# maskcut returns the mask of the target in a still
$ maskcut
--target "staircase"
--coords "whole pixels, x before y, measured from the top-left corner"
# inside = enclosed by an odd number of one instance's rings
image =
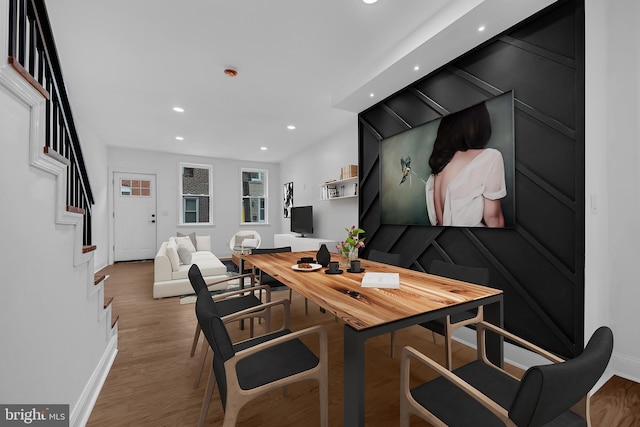
[[[76,242],[74,266],[87,262],[96,248],[91,242],[91,209],[94,201],[79,140],[75,126],[45,5],[44,0],[8,0],[8,50],[7,63],[16,73],[3,73],[4,84],[31,108],[30,164],[57,177],[57,189],[58,201],[55,223],[75,226],[79,231]],[[100,292],[105,277],[93,281],[96,290]],[[110,303],[103,310],[108,311]]]
[[[82,276],[87,272],[86,280],[82,277],[84,289],[71,289],[85,294],[86,301],[80,305],[73,299],[74,308],[71,312],[84,314],[78,323],[97,322],[93,326],[79,327],[72,332],[82,340],[84,331],[104,331],[103,344],[95,344],[95,338],[86,339],[87,356],[77,351],[68,358],[80,362],[69,384],[60,384],[60,397],[68,402],[52,400],[48,403],[70,403],[70,425],[83,425],[87,419],[117,352],[118,317],[112,315],[113,297],[105,300],[103,287],[109,275],[95,274],[94,257],[96,246],[92,244],[91,214],[94,201],[58,58],[45,6],[44,0],[0,0],[0,94],[9,105],[14,105],[4,94],[11,95],[28,109],[28,160],[29,166],[45,173],[53,179],[55,191],[54,223],[60,242],[47,242],[57,250],[73,250],[72,265],[61,268],[68,277],[57,277],[50,282],[74,284]],[[27,396],[48,396],[46,389],[50,386],[55,389],[56,385],[46,384],[46,377],[43,382],[47,387],[38,388],[38,384],[32,384],[32,392],[26,385],[23,392]],[[85,316],[84,304],[92,310],[95,303],[95,316]],[[26,349],[23,358],[28,361],[32,355]],[[40,183],[43,175],[38,173],[35,182]],[[73,244],[68,243],[67,236],[72,236]],[[49,207],[43,205],[36,208],[44,210]],[[22,401],[20,403],[47,403]],[[4,158],[5,162],[16,160]],[[74,343],[82,348],[83,343]],[[32,268],[38,268],[37,261]],[[5,181],[4,185],[13,185]]]

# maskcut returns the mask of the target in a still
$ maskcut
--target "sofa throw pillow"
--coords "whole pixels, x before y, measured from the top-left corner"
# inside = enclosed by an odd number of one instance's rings
[[[180,261],[177,250],[177,245],[173,242],[171,241],[167,243],[166,250],[167,258],[168,256],[172,269],[173,272],[178,271],[180,267]]]
[[[174,238],[177,245],[177,247],[184,246],[186,250],[187,250],[191,253],[197,252],[195,247],[192,243],[190,238],[186,236],[182,236],[184,237],[176,237]]]
[[[238,247],[253,248],[257,247],[257,245],[258,239],[255,239],[253,234],[249,235],[240,235],[236,236],[235,241],[235,246]]]
[[[244,239],[243,244],[244,247],[247,248],[256,248],[258,245],[258,239],[250,238],[246,238],[248,239]]]
[[[192,256],[192,252],[189,251],[184,245],[180,244],[177,248],[177,253],[181,264],[189,265],[191,264]]]
[[[180,232],[177,232],[177,237],[189,237],[191,241],[194,248],[197,248],[197,244],[196,233],[194,232],[192,232],[188,234],[184,234]]]

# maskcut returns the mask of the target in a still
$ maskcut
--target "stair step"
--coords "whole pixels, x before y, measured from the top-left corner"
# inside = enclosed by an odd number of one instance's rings
[[[104,302],[104,306],[105,310],[109,305],[111,305],[114,299],[115,298],[111,297],[109,299]]]
[[[106,276],[107,275],[101,274],[95,274],[94,277],[94,285],[97,285],[104,280],[105,280]]]
[[[112,318],[111,327],[114,328],[119,319],[119,315],[115,316],[115,318]]]

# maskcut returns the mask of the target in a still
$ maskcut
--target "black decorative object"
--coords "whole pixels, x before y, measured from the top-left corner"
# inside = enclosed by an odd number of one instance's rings
[[[331,259],[331,255],[328,249],[325,244],[321,244],[321,245],[316,255],[316,259],[318,263],[324,267],[327,267]]]

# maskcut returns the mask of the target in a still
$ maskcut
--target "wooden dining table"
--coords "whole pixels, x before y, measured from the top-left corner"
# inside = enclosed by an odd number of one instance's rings
[[[361,259],[362,273],[351,273],[344,269],[342,274],[327,274],[325,267],[311,272],[294,268],[302,257],[315,257],[315,252],[285,252],[279,253],[252,255],[237,255],[235,260],[244,264],[244,268],[260,269],[344,322],[344,426],[365,426],[365,341],[369,338],[446,316],[450,314],[483,306],[485,320],[503,327],[503,294],[502,290],[455,280],[399,267]],[[399,289],[361,287],[361,282],[364,272],[399,273]],[[487,336],[487,356],[500,367],[503,363],[503,344],[501,338]],[[338,256],[332,253],[332,260],[338,260]]]

